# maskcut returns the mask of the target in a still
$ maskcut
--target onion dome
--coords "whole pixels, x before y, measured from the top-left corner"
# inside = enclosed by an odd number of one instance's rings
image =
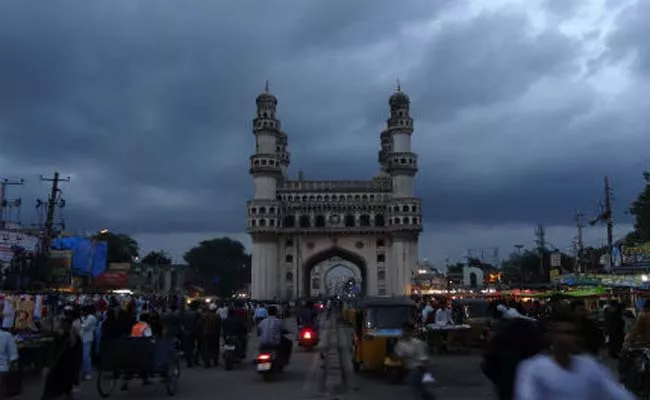
[[[277,99],[274,95],[269,92],[269,85],[268,81],[266,81],[265,88],[263,92],[257,96],[256,101],[257,104],[260,105],[266,104],[269,105],[277,105]]]

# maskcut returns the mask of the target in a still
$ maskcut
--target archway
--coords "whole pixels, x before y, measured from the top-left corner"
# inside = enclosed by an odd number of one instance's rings
[[[363,257],[353,252],[337,247],[333,247],[320,252],[310,257],[303,263],[301,284],[301,297],[309,296],[312,292],[312,273],[315,267],[324,262],[338,258],[353,264],[357,267],[361,279],[360,286],[360,294],[364,296],[367,291],[367,263]],[[331,268],[325,271],[324,276],[320,276],[319,279],[323,279],[334,268]],[[333,264],[343,264],[335,262]],[[348,270],[350,267],[344,266]]]

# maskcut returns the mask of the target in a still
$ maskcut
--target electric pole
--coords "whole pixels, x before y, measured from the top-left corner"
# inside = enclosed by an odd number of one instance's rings
[[[539,270],[540,276],[545,282],[544,263],[544,255],[546,247],[545,230],[545,225],[539,224],[535,231],[536,241],[540,257],[540,261]]]
[[[583,233],[584,224],[583,221],[584,214],[583,214],[576,210],[574,217],[577,229],[578,229],[578,233],[576,245],[576,260],[577,272],[583,272],[583,256],[584,252]]]
[[[44,226],[43,247],[41,250],[43,253],[48,254],[53,237],[54,218],[55,214],[56,206],[61,206],[65,204],[60,197],[61,190],[59,188],[59,184],[63,182],[70,182],[70,178],[61,178],[59,172],[55,172],[53,178],[48,178],[41,176],[39,180],[46,182],[51,182],[51,188],[50,195],[47,202],[47,212]]]
[[[609,269],[613,268],[613,223],[612,200],[613,191],[611,187],[608,176],[605,176],[604,180],[605,192],[604,218],[605,220],[607,231],[607,239],[608,255]]]
[[[20,186],[24,184],[24,178],[16,181],[11,181],[5,178],[5,179],[0,180],[0,228],[4,228],[4,226],[7,221],[5,221],[5,208],[14,206],[19,207],[21,203],[21,199],[7,200],[6,195],[6,188],[9,186]]]
[[[520,288],[523,289],[525,277],[525,275],[522,256],[521,251],[525,246],[521,244],[517,244],[513,246],[516,248],[517,252],[519,266],[520,274]]]

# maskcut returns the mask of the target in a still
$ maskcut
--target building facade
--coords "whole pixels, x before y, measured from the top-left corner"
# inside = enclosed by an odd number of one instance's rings
[[[257,112],[252,124],[257,147],[250,159],[250,171],[254,184],[254,197],[248,203],[247,229],[252,239],[252,272],[251,295],[255,300],[292,299],[328,294],[326,278],[331,270],[346,268],[352,271],[356,292],[371,295],[397,295],[410,294],[412,271],[418,263],[418,240],[422,227],[422,202],[414,194],[414,179],[417,172],[417,155],[411,150],[411,137],[413,133],[413,120],[410,116],[410,99],[398,88],[389,100],[390,112],[385,129],[380,133],[379,170],[378,176],[366,181],[326,181],[306,180],[301,172],[295,180],[289,179],[290,154],[288,150],[288,136],[282,129],[277,114],[277,99],[267,89],[256,98]]]

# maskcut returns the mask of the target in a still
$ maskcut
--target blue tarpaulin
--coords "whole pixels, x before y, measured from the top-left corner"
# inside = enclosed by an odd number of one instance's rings
[[[90,239],[81,237],[65,237],[54,240],[53,248],[60,250],[70,250],[73,252],[72,263],[72,272],[78,275],[90,275],[94,277],[99,275],[106,270],[107,262],[107,242],[95,242]]]

